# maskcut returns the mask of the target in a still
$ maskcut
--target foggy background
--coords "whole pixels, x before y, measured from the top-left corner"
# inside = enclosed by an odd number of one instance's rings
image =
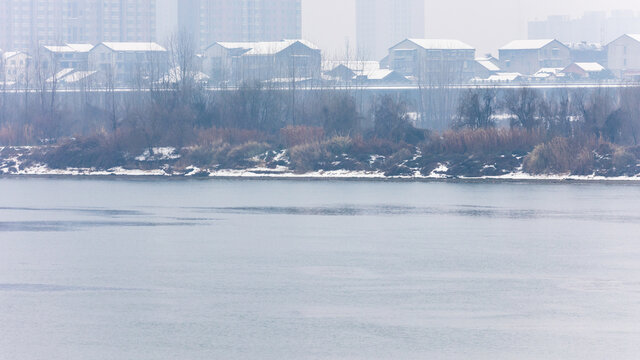
[[[486,0],[482,1],[472,0],[452,0],[442,1],[426,0],[426,22],[425,26],[427,38],[453,38],[461,40],[477,48],[479,55],[490,53],[497,55],[497,49],[513,39],[527,39],[527,22],[531,20],[543,19],[550,15],[569,15],[576,18],[586,11],[628,9],[640,11],[640,0]],[[327,56],[343,54],[348,43],[352,49],[356,49],[355,0],[303,0],[302,7],[303,37],[315,43],[323,49]]]

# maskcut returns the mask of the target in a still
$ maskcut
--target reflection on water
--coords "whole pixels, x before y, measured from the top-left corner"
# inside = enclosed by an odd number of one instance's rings
[[[100,287],[78,286],[50,285],[52,284],[0,284],[0,292],[6,291],[7,292],[105,292],[128,291],[143,291],[140,289],[132,289],[118,288]]]
[[[640,221],[640,215],[623,214],[619,215],[613,214],[589,213],[584,211],[574,212],[547,210],[515,209],[509,209],[485,206],[474,206],[466,205],[450,207],[419,207],[379,205],[377,206],[369,206],[353,207],[349,206],[317,207],[225,207],[191,208],[190,210],[205,213],[223,213],[257,215],[299,215],[322,216],[392,216],[413,215],[417,216],[424,215],[445,215],[469,217],[502,218],[507,219],[520,219],[565,218],[588,221],[593,220],[613,222],[625,222]]]
[[[42,221],[16,221],[10,222],[4,221],[0,221],[0,232],[51,232],[70,231],[88,229],[96,229],[108,227],[138,227],[179,226],[195,226],[200,223],[193,221],[189,222],[185,221],[181,222],[139,221]]]

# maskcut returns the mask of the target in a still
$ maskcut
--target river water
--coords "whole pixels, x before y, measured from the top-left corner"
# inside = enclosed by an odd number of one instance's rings
[[[351,182],[347,181],[208,181],[25,179],[0,179],[0,360],[79,359],[523,359],[637,359],[640,353],[640,186],[616,184]]]

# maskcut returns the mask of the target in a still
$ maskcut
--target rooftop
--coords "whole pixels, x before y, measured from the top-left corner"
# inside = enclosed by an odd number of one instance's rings
[[[57,53],[88,53],[94,46],[90,44],[67,44],[63,45],[44,46],[44,48],[52,52]]]
[[[473,47],[459,40],[451,39],[406,39],[412,42],[425,49],[442,50],[476,50]]]
[[[20,54],[24,54],[26,55],[25,53],[18,51],[8,51],[10,52],[6,52],[2,53],[2,56],[4,60],[7,60],[15,56]]]
[[[574,64],[577,66],[586,72],[601,72],[605,70],[603,66],[598,63],[594,62],[582,62]]]
[[[274,55],[284,50],[297,43],[302,44],[314,50],[318,50],[320,49],[313,44],[305,40],[280,40],[282,41],[260,42],[217,42],[217,44],[227,49],[241,49],[246,50],[245,55]]]
[[[490,71],[496,72],[500,71],[500,68],[493,62],[489,59],[485,58],[479,58],[475,60],[477,61],[476,62],[485,68]]]
[[[369,61],[347,60],[329,60],[323,62],[322,66],[324,71],[329,71],[333,70],[339,66],[344,66],[352,71],[357,73],[361,72],[374,71],[380,69],[380,63],[376,61]]]
[[[639,42],[640,42],[640,34],[626,34],[626,35],[635,40]]]
[[[540,39],[538,40],[516,40],[509,43],[501,48],[499,50],[533,50],[542,48],[555,41],[554,39]]]
[[[166,52],[166,49],[160,45],[154,42],[103,42],[101,44],[114,51],[125,52],[142,52],[146,51],[159,52]]]

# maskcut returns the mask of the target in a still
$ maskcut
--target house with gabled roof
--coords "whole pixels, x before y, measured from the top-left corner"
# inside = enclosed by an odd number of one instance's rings
[[[487,79],[487,78],[500,72],[501,70],[499,66],[499,62],[494,58],[489,56],[489,57],[475,59],[474,66],[474,78],[483,79]]]
[[[580,79],[603,80],[612,78],[612,74],[605,67],[598,63],[594,62],[574,62],[561,71],[565,74],[572,79]]]
[[[451,39],[407,39],[390,48],[387,60],[389,68],[407,77],[412,77],[416,82],[431,83],[454,83],[470,80],[474,75],[475,48],[459,40]]]
[[[569,47],[557,40],[553,39],[543,39],[539,40],[517,40],[513,41],[499,49],[499,58],[502,70],[506,72],[517,72],[526,75],[532,75],[542,68],[563,68],[567,66],[571,63],[571,56]]]
[[[149,81],[154,81],[166,73],[169,67],[168,52],[165,48],[158,44],[153,42],[102,42],[91,49],[89,53],[89,70],[94,71],[99,71],[102,76],[112,77],[115,82],[119,84],[129,84],[139,79]]]
[[[614,40],[606,46],[608,62],[608,67],[616,77],[630,79],[640,79],[640,34],[625,34]]]
[[[239,85],[246,82],[259,81],[266,81],[277,79],[283,83],[287,79],[303,79],[307,81],[311,79],[321,79],[322,62],[320,49],[308,41],[297,39],[265,42],[216,42],[204,50],[203,71],[210,76],[213,83]]]
[[[44,68],[50,68],[56,71],[62,69],[72,68],[78,70],[88,70],[88,58],[89,52],[95,47],[91,44],[66,44],[64,45],[48,45],[42,46],[43,59],[41,60]]]
[[[381,68],[380,62],[374,61],[359,61],[327,61],[323,62],[323,69],[324,79],[332,82],[353,83],[365,85],[405,85],[411,82],[401,74],[393,70],[386,68]]]
[[[27,53],[19,51],[9,51],[1,53],[1,62],[3,74],[2,82],[18,83],[23,84],[27,81],[27,76],[31,66],[31,58]]]

